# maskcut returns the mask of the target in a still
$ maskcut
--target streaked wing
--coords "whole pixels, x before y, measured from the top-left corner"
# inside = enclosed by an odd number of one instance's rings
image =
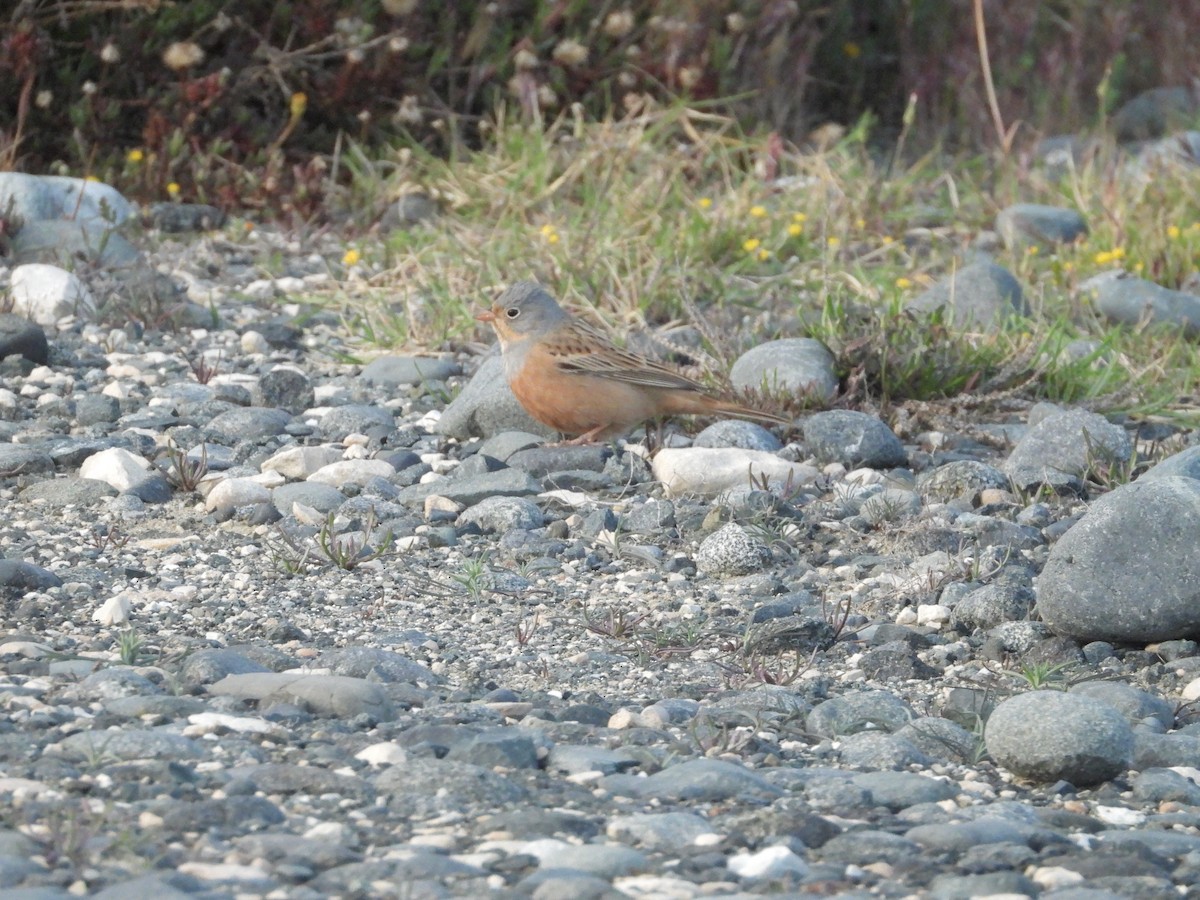
[[[602,335],[584,323],[576,321],[544,343],[544,348],[556,361],[559,369],[567,373],[586,374],[649,387],[698,391],[705,390],[701,384],[669,368],[626,350],[615,347]]]

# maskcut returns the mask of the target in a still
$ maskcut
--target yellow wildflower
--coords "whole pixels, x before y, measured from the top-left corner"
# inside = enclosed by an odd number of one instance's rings
[[[144,154],[142,150],[138,148],[135,148],[128,151],[126,157],[128,163],[135,164],[141,163],[144,159]]]
[[[178,197],[181,191],[181,188],[179,184],[175,182],[171,182],[167,184],[166,189],[169,195],[173,198]]]
[[[761,242],[758,238],[750,238],[743,242],[743,249],[747,252],[752,253],[760,248]]]
[[[1169,239],[1178,239],[1181,234],[1181,229],[1175,225],[1171,225],[1165,230]]]
[[[856,59],[860,56],[862,51],[860,45],[854,42],[848,41],[843,44],[842,50],[845,56],[851,59]]]
[[[707,197],[703,197],[698,200],[698,205],[701,209],[706,210],[711,208],[713,204],[712,199]]]
[[[829,248],[835,248],[840,245],[840,238],[836,236],[829,236],[826,242]]]
[[[755,205],[750,208],[749,213],[750,216],[756,218],[762,218],[767,215],[767,211],[765,207],[761,205]]]
[[[343,264],[347,266],[354,266],[360,261],[361,255],[358,250],[351,248],[346,251],[342,260]]]
[[[304,114],[307,104],[307,97],[305,93],[301,92],[296,92],[291,95],[289,106],[291,117],[295,119],[299,118]]]
[[[802,212],[798,212],[793,214],[792,218],[794,222],[801,223],[805,222],[808,218],[806,214]]]
[[[765,261],[771,257],[771,251],[764,248],[758,249],[757,257],[759,261]]]
[[[790,236],[795,237],[801,235],[804,229],[804,225],[794,222],[787,227],[787,232]]]
[[[895,283],[898,288],[902,289],[906,289],[912,286],[911,280],[906,277],[902,276],[896,279]]]

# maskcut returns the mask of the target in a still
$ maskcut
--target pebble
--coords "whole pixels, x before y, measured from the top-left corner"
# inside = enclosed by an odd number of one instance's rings
[[[995,325],[1013,316],[1028,316],[1030,311],[1019,282],[1008,270],[994,263],[984,261],[969,264],[946,276],[911,300],[907,308],[923,313],[932,313],[940,309],[945,310],[946,320],[960,327]]]

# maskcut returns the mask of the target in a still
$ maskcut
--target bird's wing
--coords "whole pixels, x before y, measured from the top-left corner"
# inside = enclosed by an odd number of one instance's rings
[[[596,376],[648,387],[705,392],[704,387],[699,383],[667,367],[632,352],[615,347],[601,334],[582,322],[575,321],[545,341],[543,348],[555,361],[562,372]]]

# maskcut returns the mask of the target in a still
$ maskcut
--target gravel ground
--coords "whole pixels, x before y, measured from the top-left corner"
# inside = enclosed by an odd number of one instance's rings
[[[437,430],[448,399],[482,364],[476,352],[388,360],[369,371],[337,361],[354,348],[334,315],[309,316],[275,295],[323,288],[322,268],[297,252],[291,282],[261,282],[250,249],[189,237],[155,250],[221,318],[177,333],[105,328],[83,320],[50,335],[48,366],[10,356],[0,363],[0,572],[5,634],[0,639],[0,881],[5,897],[432,897],[478,895],[557,897],[918,896],[1174,897],[1200,895],[1200,732],[1190,701],[1199,696],[1193,515],[1200,506],[1188,434],[1147,433],[1079,409],[911,406],[867,458],[856,418],[839,411],[808,416],[785,445],[754,425],[720,425],[695,440],[674,436],[670,453],[720,446],[746,472],[765,453],[801,476],[710,494],[705,463],[667,489],[639,447],[552,448],[519,431],[462,441]],[[1182,452],[1098,502],[1096,447],[1127,456],[1152,437]],[[201,359],[217,371],[201,385]]]

